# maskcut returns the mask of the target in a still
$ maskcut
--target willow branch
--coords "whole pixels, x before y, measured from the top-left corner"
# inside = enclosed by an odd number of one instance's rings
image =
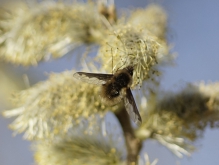
[[[129,116],[125,108],[122,108],[119,112],[115,113],[116,116],[120,123],[123,130],[124,136],[126,142],[127,152],[127,164],[129,165],[133,165],[137,164],[138,156],[140,151],[142,147],[142,141],[137,138],[136,137],[130,121]]]

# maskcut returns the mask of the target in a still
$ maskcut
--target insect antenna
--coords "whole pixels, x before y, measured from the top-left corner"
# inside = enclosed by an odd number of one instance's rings
[[[112,48],[111,48],[112,60],[112,74],[114,74],[113,71],[113,57]]]

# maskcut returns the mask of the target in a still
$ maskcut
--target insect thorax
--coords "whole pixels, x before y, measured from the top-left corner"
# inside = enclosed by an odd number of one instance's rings
[[[127,72],[121,72],[119,73],[114,76],[114,80],[116,84],[120,89],[126,87],[128,87],[131,83],[132,79],[131,75]]]
[[[106,94],[109,99],[111,99],[117,97],[121,94],[121,89],[123,88],[127,88],[131,81],[131,76],[126,72],[120,72],[117,74],[115,74],[111,81],[110,81],[106,84],[105,85],[105,96]]]

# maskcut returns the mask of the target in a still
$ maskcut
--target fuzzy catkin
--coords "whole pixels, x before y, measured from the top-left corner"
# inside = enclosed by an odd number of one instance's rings
[[[24,137],[31,140],[35,138],[39,139],[44,138],[49,136],[52,137],[56,134],[68,132],[66,131],[76,125],[82,124],[83,118],[90,121],[89,125],[92,126],[93,125],[92,120],[94,120],[96,114],[103,115],[109,110],[101,101],[99,94],[100,87],[78,81],[73,77],[73,71],[66,71],[58,74],[52,74],[48,80],[44,82],[39,83],[32,87],[26,90],[20,92],[14,95],[13,101],[17,108],[10,110],[6,111],[3,113],[5,117],[11,117],[15,116],[16,118],[10,126],[11,129],[18,133],[24,132],[25,133]],[[110,110],[114,111],[118,110],[117,104],[116,106],[112,107],[111,106]]]
[[[106,29],[102,21],[102,15],[99,14],[97,10],[97,6],[92,3],[76,3],[68,4],[52,1],[47,2],[42,2],[37,4],[32,8],[25,7],[9,9],[10,13],[4,10],[0,11],[1,15],[0,20],[0,58],[6,61],[16,64],[28,66],[29,65],[37,65],[38,62],[44,60],[48,60],[51,56],[55,58],[61,57],[70,51],[83,44],[99,44],[103,39]]]

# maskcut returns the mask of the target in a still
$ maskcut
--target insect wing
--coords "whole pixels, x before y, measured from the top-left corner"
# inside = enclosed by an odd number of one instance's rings
[[[75,78],[87,83],[93,84],[100,85],[104,84],[114,76],[111,74],[107,74],[91,73],[81,72],[77,72],[75,73],[74,73],[73,77],[75,77]]]
[[[126,97],[124,97],[124,101],[125,107],[129,115],[134,122],[138,125],[139,125],[143,122],[142,121],[141,117],[137,108],[137,106],[134,99],[130,89],[129,87],[126,91]]]

